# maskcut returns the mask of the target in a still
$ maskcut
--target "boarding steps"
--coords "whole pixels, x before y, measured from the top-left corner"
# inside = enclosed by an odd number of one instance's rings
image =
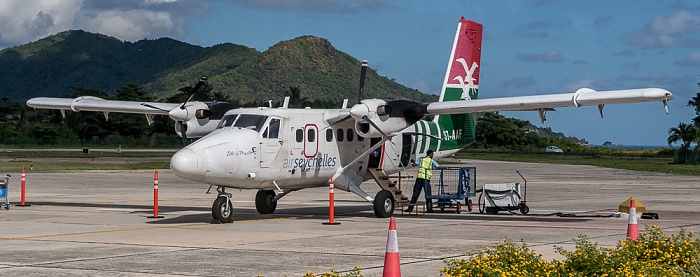
[[[397,187],[395,181],[391,181],[389,176],[380,168],[371,168],[368,170],[374,179],[381,188],[388,191],[393,195],[394,199],[397,204],[408,203],[409,199],[403,195],[402,191]]]

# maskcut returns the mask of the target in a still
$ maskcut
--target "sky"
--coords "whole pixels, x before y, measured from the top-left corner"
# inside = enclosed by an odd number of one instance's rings
[[[0,5],[0,49],[25,44],[65,30],[78,29],[105,34],[126,41],[167,37],[206,47],[222,43],[233,43],[252,47],[262,51],[279,42],[307,34],[328,39],[334,47],[360,60],[366,59],[379,74],[426,93],[437,94],[441,88],[458,20],[462,17],[482,23],[484,30],[479,98],[566,93],[585,87],[600,91],[631,88],[658,87],[671,91],[676,98],[669,103],[670,114],[665,114],[662,103],[644,103],[607,105],[601,120],[597,107],[563,108],[548,113],[546,123],[540,123],[537,112],[502,112],[507,116],[527,120],[536,125],[588,140],[592,144],[602,144],[606,141],[624,145],[667,145],[668,129],[682,122],[690,123],[695,111],[686,103],[699,92],[700,72],[700,1],[621,0],[617,1],[591,0],[581,1],[533,0],[456,1],[342,0],[99,0],[32,0],[1,0]]]

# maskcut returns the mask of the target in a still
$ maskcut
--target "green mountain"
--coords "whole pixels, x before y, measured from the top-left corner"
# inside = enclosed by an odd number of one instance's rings
[[[136,84],[149,93],[161,99],[174,94],[183,86],[192,85],[202,76],[207,76],[214,93],[220,93],[232,99],[241,99],[245,101],[281,101],[290,86],[301,88],[301,96],[310,100],[340,101],[344,98],[349,98],[351,103],[356,102],[360,71],[360,60],[336,49],[325,39],[309,36],[304,36],[281,42],[262,52],[249,47],[228,43],[205,48],[166,38],[126,42],[107,36],[78,30],[62,32],[34,42],[0,51],[0,96],[21,103],[32,97],[60,97],[73,92],[74,87],[95,88],[114,95],[116,89],[128,84]],[[424,94],[416,90],[405,87],[377,74],[374,70],[369,70],[364,98],[408,99],[418,101],[437,101],[437,96]]]

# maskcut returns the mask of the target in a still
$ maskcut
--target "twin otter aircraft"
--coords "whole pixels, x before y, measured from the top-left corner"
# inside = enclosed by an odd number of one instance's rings
[[[176,121],[175,130],[183,138],[202,137],[174,154],[170,163],[172,171],[182,178],[217,186],[218,195],[212,206],[213,217],[223,222],[232,222],[231,194],[225,188],[258,189],[255,201],[257,211],[262,214],[274,213],[278,199],[289,193],[300,189],[327,186],[332,177],[336,188],[354,193],[372,203],[377,217],[388,217],[393,215],[395,203],[408,201],[385,177],[404,170],[411,160],[424,156],[427,150],[434,149],[436,158],[451,155],[475,140],[475,114],[479,112],[527,110],[537,111],[544,122],[546,112],[558,107],[575,107],[597,105],[602,113],[604,104],[662,101],[668,113],[667,101],[673,99],[673,95],[665,89],[651,88],[605,91],[597,92],[588,88],[582,88],[573,93],[485,99],[478,99],[479,71],[483,28],[481,24],[462,18],[459,22],[439,101],[432,103],[420,103],[404,100],[365,99],[349,108],[346,101],[341,109],[287,109],[288,98],[281,108],[234,108],[228,103],[186,102],[182,104],[107,100],[86,96],[73,99],[57,98],[32,98],[26,104],[35,108],[81,111],[102,111],[106,116],[111,112],[145,114],[150,124],[153,115],[168,115]],[[382,188],[373,198],[360,188],[360,183],[373,177]],[[360,82],[360,100],[362,93],[367,65],[363,61]],[[425,115],[435,115],[432,121],[421,120]],[[205,81],[200,81],[192,93]]]

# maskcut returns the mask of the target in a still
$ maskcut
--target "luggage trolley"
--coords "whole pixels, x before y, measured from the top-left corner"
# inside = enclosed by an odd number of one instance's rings
[[[433,183],[436,190],[435,193],[426,192],[426,200],[437,200],[427,206],[428,213],[433,212],[433,205],[437,206],[443,213],[445,208],[455,208],[457,213],[461,213],[463,205],[459,202],[463,199],[468,211],[472,211],[472,200],[468,198],[476,196],[476,167],[447,167],[439,171],[437,182]]]
[[[4,203],[0,202],[0,208],[4,208],[3,207],[7,210],[9,210],[10,206],[8,193],[9,179],[11,177],[8,173],[0,183],[0,199],[4,198]]]

